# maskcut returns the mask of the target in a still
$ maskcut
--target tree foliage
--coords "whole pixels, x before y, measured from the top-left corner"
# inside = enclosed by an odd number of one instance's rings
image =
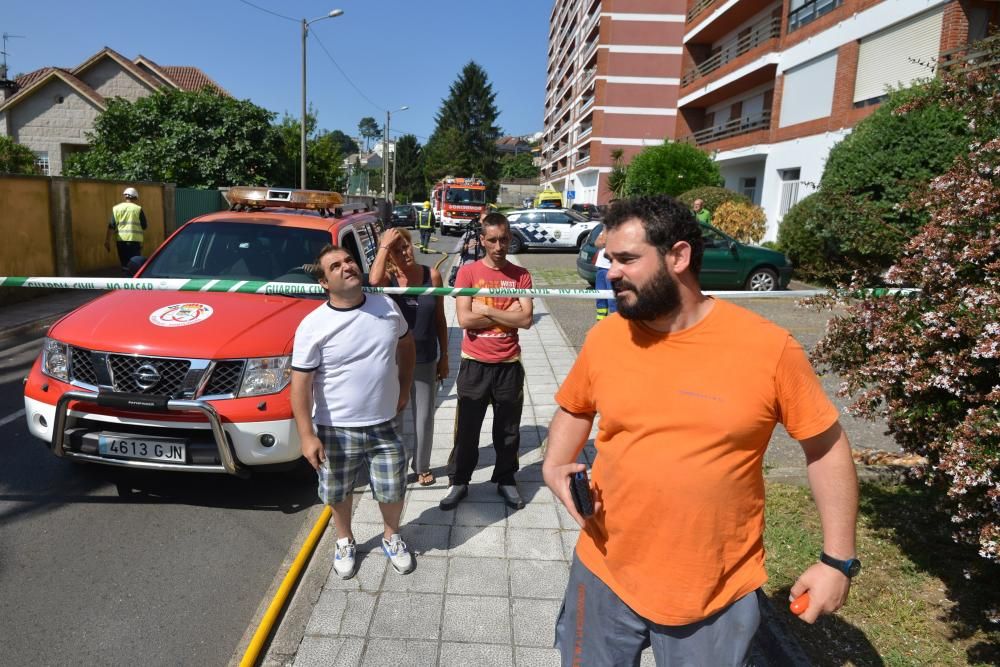
[[[360,134],[365,141],[365,151],[370,150],[372,140],[382,136],[382,129],[373,117],[363,117],[359,123],[358,128]]]
[[[400,137],[396,143],[396,200],[402,202],[421,201],[427,199],[427,191],[424,180],[423,171],[423,149],[415,136],[411,134],[407,134]]]
[[[744,195],[722,187],[712,186],[704,186],[691,189],[678,196],[677,199],[689,207],[693,207],[693,202],[697,199],[701,199],[705,208],[713,212],[726,202],[736,202],[746,204],[752,204],[752,201]]]
[[[617,148],[611,151],[612,169],[609,173],[607,183],[613,199],[623,199],[626,195],[627,168],[624,161],[624,153],[623,149]]]
[[[539,174],[539,168],[534,165],[531,153],[527,152],[503,155],[500,159],[500,179],[504,180],[515,179],[525,179],[536,178]]]
[[[496,95],[486,73],[477,63],[469,61],[450,88],[449,96],[444,100],[436,116],[436,127],[426,147],[425,176],[429,185],[448,173],[457,176],[477,176],[486,180],[488,197],[494,198],[498,189],[499,165],[496,142],[500,135],[500,128],[496,123],[499,113],[495,104]]]
[[[334,130],[330,132],[330,139],[337,144],[340,152],[343,156],[348,156],[359,152],[359,146],[355,140],[341,130]]]
[[[695,187],[710,185],[717,186],[723,183],[718,167],[708,154],[694,146],[684,143],[670,142],[661,145],[647,147],[633,158],[627,169],[625,188],[628,196],[648,196],[662,194],[676,196]]]
[[[971,139],[969,126],[958,109],[923,102],[940,96],[942,83],[934,81],[894,92],[872,115],[860,122],[848,136],[831,150],[819,187],[822,196],[810,203],[811,229],[820,239],[810,240],[797,233],[786,236],[787,250],[791,255],[807,256],[811,251],[793,245],[804,241],[809,247],[823,246],[823,262],[816,264],[816,275],[832,281],[856,273],[876,285],[884,272],[900,255],[901,251],[927,220],[927,212],[902,205],[932,178],[943,173]]]
[[[311,108],[306,117],[307,145],[307,186],[311,189],[338,190],[343,187],[343,156],[341,149],[342,142],[338,140],[337,134],[344,136],[339,130],[333,132],[321,131],[317,132],[317,116]],[[301,144],[300,125],[299,120],[286,114],[274,127],[275,140],[271,145],[274,155],[274,167],[267,180],[268,184],[281,187],[295,187],[299,185],[300,175]]]
[[[137,181],[158,181],[171,182],[183,187],[212,188],[240,183],[259,184],[266,182],[275,164],[271,143],[275,135],[271,125],[274,114],[247,101],[235,100],[206,87],[198,92],[163,89],[133,102],[120,98],[110,98],[106,110],[97,118],[93,132],[87,134],[90,150],[69,156],[63,172],[71,176]]]
[[[19,174],[34,175],[40,173],[35,163],[35,155],[30,149],[16,142],[8,136],[0,134],[0,174]]]
[[[743,243],[756,244],[762,239],[766,231],[767,225],[766,215],[761,207],[750,203],[738,201],[725,201],[712,212],[712,225]]]
[[[920,455],[926,461],[915,468],[916,476],[947,492],[943,496],[956,539],[977,546],[981,557],[1000,563],[1000,291],[1000,139],[996,136],[976,138],[945,171],[920,188],[915,183],[897,218],[922,215],[928,220],[904,246],[900,257],[885,276],[890,284],[917,287],[920,292],[906,296],[869,296],[848,302],[845,314],[835,317],[815,352],[815,359],[840,374],[853,398],[852,411],[866,417],[885,417],[891,434],[905,451]],[[991,68],[945,69],[940,83],[894,107],[897,117],[924,116],[933,108],[956,111],[974,132],[996,124],[1000,111],[1000,72]],[[1000,58],[1000,45],[984,46],[987,62]]]

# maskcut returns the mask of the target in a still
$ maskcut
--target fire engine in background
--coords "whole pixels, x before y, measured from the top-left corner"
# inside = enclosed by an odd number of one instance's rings
[[[477,218],[486,206],[486,185],[480,178],[459,178],[448,176],[433,185],[431,196],[432,207],[436,218],[441,227],[442,234],[447,235],[452,233],[461,234],[464,228],[470,220]]]

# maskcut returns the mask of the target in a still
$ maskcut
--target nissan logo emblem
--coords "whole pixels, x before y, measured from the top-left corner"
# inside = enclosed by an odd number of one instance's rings
[[[138,387],[144,390],[148,390],[157,385],[161,378],[160,373],[156,367],[147,363],[134,370],[133,377]]]

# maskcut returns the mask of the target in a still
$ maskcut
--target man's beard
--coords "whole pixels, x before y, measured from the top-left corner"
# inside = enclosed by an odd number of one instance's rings
[[[670,275],[665,267],[661,266],[656,274],[644,285],[638,288],[632,283],[623,278],[612,282],[612,288],[616,295],[617,312],[625,318],[631,320],[651,321],[660,316],[668,314],[678,308],[680,304],[680,294],[678,284]],[[634,303],[626,304],[619,293],[623,288],[632,291],[635,296]]]

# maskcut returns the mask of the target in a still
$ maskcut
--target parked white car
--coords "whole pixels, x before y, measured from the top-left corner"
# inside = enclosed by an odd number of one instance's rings
[[[527,248],[564,248],[578,250],[586,240],[589,233],[600,221],[588,220],[573,210],[548,208],[534,208],[512,212],[506,215],[510,223],[512,235],[509,252],[515,254]]]

